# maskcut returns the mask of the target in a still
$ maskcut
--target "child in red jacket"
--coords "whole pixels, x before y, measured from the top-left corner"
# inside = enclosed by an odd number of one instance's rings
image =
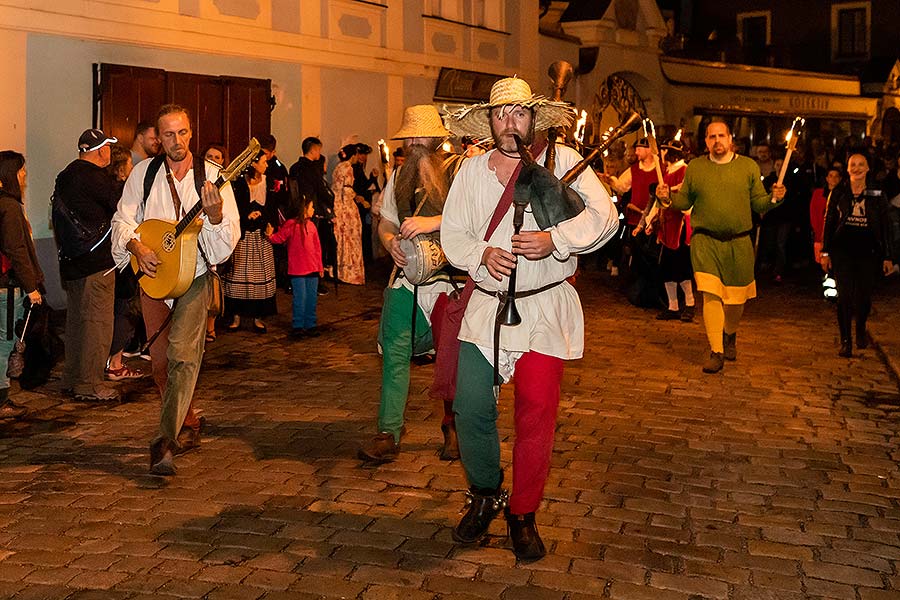
[[[320,242],[316,228],[311,219],[314,213],[314,206],[310,198],[302,197],[297,217],[289,219],[279,227],[278,231],[273,233],[270,227],[268,238],[274,244],[287,243],[288,275],[291,279],[293,294],[293,334],[299,337],[314,337],[319,335],[316,329],[316,314],[319,278],[324,275]]]

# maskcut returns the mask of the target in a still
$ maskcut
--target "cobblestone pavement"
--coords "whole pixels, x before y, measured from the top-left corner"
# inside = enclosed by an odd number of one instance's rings
[[[396,463],[365,469],[355,459],[356,446],[373,433],[381,365],[373,343],[382,290],[342,288],[321,298],[320,315],[328,330],[321,338],[294,342],[286,336],[286,313],[271,323],[267,335],[222,333],[208,351],[197,395],[209,421],[201,450],[178,458],[179,475],[169,480],[148,476],[148,446],[158,419],[158,399],[148,380],[132,385],[127,402],[111,406],[60,402],[56,381],[35,393],[22,393],[31,411],[28,420],[0,425],[0,598],[146,598],[275,599],[290,598],[576,600],[592,598],[683,600],[705,598],[745,600],[820,598],[883,600],[900,598],[900,396],[895,382],[874,348],[849,361],[838,358],[833,311],[810,291],[789,287],[765,290],[748,308],[738,339],[739,359],[714,376],[699,372],[706,346],[700,323],[656,322],[653,313],[632,307],[593,274],[579,280],[588,327],[588,354],[567,367],[552,469],[538,521],[550,554],[540,562],[517,566],[499,519],[484,547],[470,548],[452,543],[449,528],[458,520],[465,484],[459,464],[439,462],[439,413],[425,398],[432,366],[415,367],[403,452]],[[504,461],[511,459],[510,389],[501,398]],[[287,297],[278,298],[284,314],[289,311]],[[891,317],[883,310],[873,322]]]

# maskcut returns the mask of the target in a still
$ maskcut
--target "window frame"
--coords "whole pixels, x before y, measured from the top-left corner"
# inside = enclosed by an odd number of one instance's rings
[[[765,43],[766,47],[771,46],[772,32],[772,17],[771,10],[763,10],[759,11],[738,12],[736,16],[737,30],[737,35],[742,47],[746,47],[743,37],[744,29],[743,24],[745,20],[756,18],[765,17],[766,21],[766,38]]]
[[[860,0],[851,2],[836,2],[831,5],[831,57],[833,62],[854,62],[862,60],[868,60],[871,56],[872,17],[871,0]],[[841,39],[840,32],[840,16],[843,11],[854,10],[861,10],[865,10],[865,51],[862,53],[846,55],[841,53],[840,44]]]

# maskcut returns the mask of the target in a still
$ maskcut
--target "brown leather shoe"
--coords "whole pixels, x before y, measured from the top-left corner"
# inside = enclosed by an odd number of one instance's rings
[[[175,445],[170,439],[163,437],[158,437],[150,446],[150,473],[155,475],[166,476],[174,476],[177,472],[174,462],[174,458],[173,448]]]
[[[399,452],[399,446],[396,442],[392,433],[386,432],[381,432],[375,436],[370,442],[360,447],[357,454],[359,459],[369,464],[379,464],[395,460]]]
[[[460,457],[458,439],[455,424],[454,423],[441,425],[441,429],[444,437],[444,442],[443,447],[439,456],[440,460],[449,461],[454,460],[458,460]]]
[[[7,402],[0,407],[0,420],[20,418],[26,414],[27,410],[22,407],[17,407]]]
[[[189,427],[182,427],[176,439],[176,443],[172,449],[173,455],[179,455],[200,447],[201,444],[200,431]]]
[[[724,363],[724,357],[723,353],[711,351],[709,357],[702,367],[703,373],[716,373],[722,370]]]

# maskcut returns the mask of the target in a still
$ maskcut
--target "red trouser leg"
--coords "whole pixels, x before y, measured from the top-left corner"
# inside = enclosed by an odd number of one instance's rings
[[[514,404],[515,440],[513,450],[513,484],[509,505],[510,513],[523,514],[536,512],[541,500],[550,465],[563,370],[563,360],[531,351],[523,355],[516,363],[514,378]]]
[[[169,322],[150,347],[151,364],[154,381],[159,390],[161,399],[164,396],[168,378],[168,361],[167,357],[168,345],[168,335],[171,324]],[[142,291],[140,293],[141,307],[147,335],[152,336],[157,332],[171,311],[164,301],[151,298]],[[199,418],[194,409],[192,400],[185,419],[183,426],[197,430],[200,426]]]

